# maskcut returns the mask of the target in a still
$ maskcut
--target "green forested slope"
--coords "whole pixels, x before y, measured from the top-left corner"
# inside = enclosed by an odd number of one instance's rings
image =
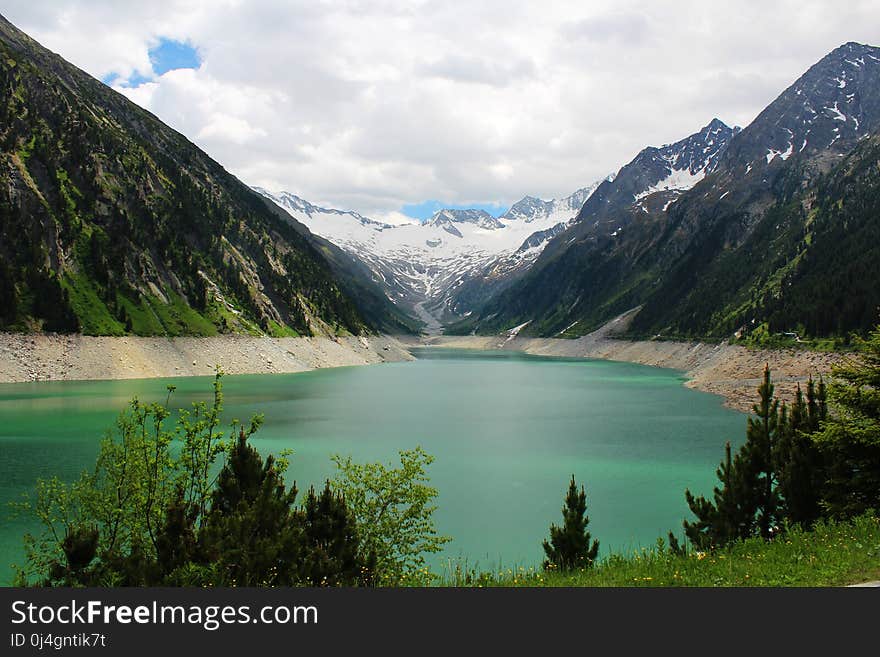
[[[325,260],[306,235],[268,210],[263,200],[182,136],[117,93],[46,50],[0,17],[0,330],[80,331],[87,334],[202,335],[231,331],[282,335],[361,332],[370,328],[350,296],[343,291]]]
[[[801,336],[845,336],[850,332],[865,334],[880,319],[880,138],[864,139],[854,152],[803,190],[799,168],[794,166],[780,186],[778,200],[751,230],[743,243],[726,243],[720,231],[706,233],[688,249],[664,277],[664,283],[654,290],[634,322],[631,330],[645,334],[726,337],[738,331],[761,339],[767,334],[793,332]]]

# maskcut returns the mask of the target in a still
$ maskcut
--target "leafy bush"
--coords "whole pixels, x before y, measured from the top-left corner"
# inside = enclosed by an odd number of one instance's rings
[[[426,468],[435,460],[420,447],[400,453],[400,467],[396,468],[379,463],[355,464],[350,457],[333,456],[338,474],[332,483],[344,496],[355,516],[361,540],[361,557],[374,566],[377,584],[396,584],[421,572],[427,579],[431,578],[425,566],[425,553],[438,553],[451,538],[438,535],[434,526],[433,513],[436,508],[433,502],[439,492],[428,484]]]

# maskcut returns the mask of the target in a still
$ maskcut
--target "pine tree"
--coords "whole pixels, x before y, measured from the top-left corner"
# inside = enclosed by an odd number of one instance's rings
[[[713,502],[702,496],[696,497],[689,490],[685,490],[686,502],[697,520],[693,522],[683,521],[685,534],[694,546],[701,549],[708,549],[724,545],[734,540],[748,538],[756,532],[756,518],[758,506],[757,492],[759,484],[749,450],[743,446],[733,458],[729,441],[725,448],[725,459],[715,472],[722,486],[713,488]]]
[[[771,381],[769,366],[765,366],[762,384],[758,387],[759,400],[753,407],[754,416],[748,419],[746,443],[745,448],[748,453],[746,457],[751,461],[751,467],[757,479],[756,495],[758,528],[761,536],[768,538],[773,534],[778,517],[778,494],[775,488],[776,476],[774,465],[774,452],[780,437],[780,419],[784,424],[787,418],[780,413],[779,402],[774,396],[774,387]]]
[[[822,459],[813,437],[824,419],[826,406],[824,381],[820,378],[818,391],[811,376],[807,385],[806,401],[799,385],[787,421],[783,421],[780,430],[780,438],[775,448],[774,465],[777,472],[778,490],[780,504],[779,515],[789,521],[808,528],[821,516],[820,495],[825,476]]]
[[[753,414],[748,420],[745,443],[733,457],[730,444],[726,445],[725,458],[715,473],[722,485],[713,489],[713,500],[694,496],[689,489],[685,491],[686,500],[697,521],[683,523],[686,535],[697,548],[717,547],[734,540],[747,538],[756,534],[769,538],[773,533],[780,518],[776,463],[780,460],[779,452],[783,434],[791,422],[787,409],[773,396],[774,387],[770,379],[770,368],[765,366],[762,382],[758,389],[759,401],[753,405]],[[802,414],[802,409],[798,408],[793,414]]]
[[[871,509],[880,509],[880,327],[876,327],[867,340],[860,341],[861,354],[832,370],[833,379],[827,390],[835,412],[827,417],[820,432],[816,434],[816,440],[826,464],[827,473],[822,502],[823,512],[833,517],[850,517]],[[822,405],[820,400],[816,406],[821,409]]]
[[[186,503],[183,487],[178,485],[172,502],[166,508],[165,519],[157,534],[156,550],[157,556],[156,581],[150,584],[157,585],[166,584],[174,577],[174,572],[199,558],[196,530],[197,507]]]
[[[219,565],[223,583],[240,586],[299,585],[323,586],[356,585],[367,579],[367,573],[358,557],[359,541],[355,519],[343,496],[333,491],[328,481],[320,495],[311,487],[302,508],[294,506],[297,494],[296,485],[287,491],[283,477],[284,465],[279,466],[271,455],[264,460],[247,441],[247,435],[243,430],[218,478],[206,524],[201,536],[201,547],[204,559]]]
[[[358,539],[356,521],[343,496],[334,492],[327,481],[321,494],[316,494],[313,487],[309,489],[305,503],[300,513],[300,520],[303,526],[304,558],[299,570],[299,580],[312,586],[328,586],[353,585],[370,578],[358,558]]]
[[[226,464],[219,475],[206,522],[200,537],[202,549],[209,560],[219,564],[224,583],[240,586],[289,585],[296,583],[298,566],[303,558],[301,532],[294,507],[297,491],[295,485],[288,491],[285,486],[282,474],[271,455],[264,461],[255,448],[248,444],[246,433],[242,430]]]
[[[592,567],[597,558],[599,546],[598,540],[591,540],[591,533],[586,529],[590,519],[586,514],[586,497],[583,485],[578,493],[574,475],[572,475],[562,512],[563,516],[563,527],[551,524],[550,529],[550,541],[544,540],[543,547],[546,557],[543,565],[545,569],[554,568],[565,571]]]

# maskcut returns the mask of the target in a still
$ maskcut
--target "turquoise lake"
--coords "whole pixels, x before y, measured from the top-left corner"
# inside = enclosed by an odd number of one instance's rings
[[[688,516],[684,488],[707,494],[712,488],[725,441],[743,443],[746,415],[723,407],[721,398],[685,388],[680,372],[623,363],[537,357],[509,352],[479,352],[433,349],[414,349],[417,361],[364,367],[337,368],[290,375],[224,376],[225,417],[245,419],[255,413],[265,414],[265,425],[251,440],[262,453],[294,450],[287,481],[295,480],[301,491],[333,474],[332,454],[350,455],[359,461],[395,461],[399,450],[421,446],[436,458],[429,471],[432,485],[440,490],[435,516],[438,532],[454,537],[444,553],[431,559],[432,567],[442,572],[454,558],[485,569],[540,565],[550,522],[560,522],[563,498],[571,474],[586,486],[591,531],[604,552],[649,546],[670,530],[680,533],[682,519]],[[33,489],[36,479],[56,475],[69,481],[94,463],[100,438],[133,395],[145,401],[164,401],[168,383],[177,386],[171,406],[187,408],[192,400],[210,399],[211,377],[121,381],[0,384],[0,503],[4,506]],[[12,518],[4,511],[0,540],[0,583],[8,584],[12,573],[9,563],[21,560],[21,534],[38,528],[30,518]]]

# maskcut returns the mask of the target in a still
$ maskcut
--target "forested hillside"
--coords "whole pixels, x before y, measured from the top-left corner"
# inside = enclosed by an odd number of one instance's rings
[[[106,335],[208,335],[227,331],[277,335],[359,333],[372,327],[305,231],[271,211],[261,198],[177,132],[103,84],[48,51],[0,17],[0,330],[77,332]]]

